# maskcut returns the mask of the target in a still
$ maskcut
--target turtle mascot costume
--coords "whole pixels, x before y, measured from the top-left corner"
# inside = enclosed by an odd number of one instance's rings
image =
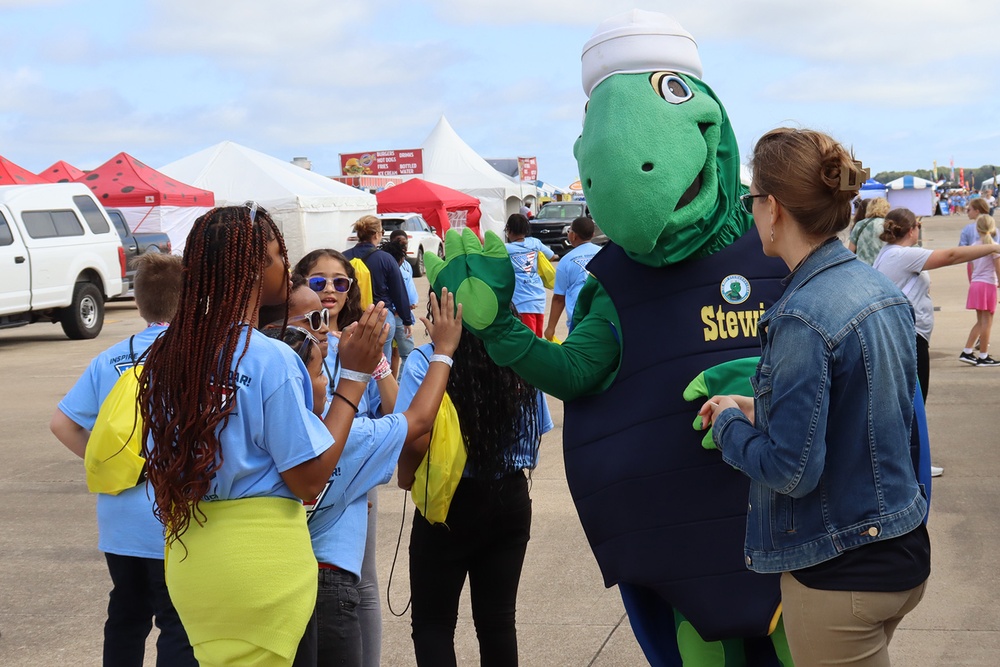
[[[572,332],[561,346],[536,337],[510,310],[515,278],[504,243],[490,231],[482,244],[471,230],[446,235],[446,262],[426,257],[428,275],[436,292],[447,286],[464,306],[464,326],[483,340],[491,357],[545,392],[565,401],[564,454],[567,479],[578,513],[607,586],[618,585],[636,637],[652,665],[791,665],[781,623],[779,576],[754,573],[744,551],[749,480],[702,443],[703,435],[691,427],[702,397],[728,393],[751,394],[749,380],[759,355],[757,320],[780,295],[787,270],[781,260],[765,257],[752,219],[741,209],[740,161],[734,132],[721,101],[704,81],[696,42],[674,19],[661,14],[635,10],[603,22],[583,49],[583,85],[588,98],[582,133],[573,147],[583,188],[592,216],[612,241],[587,265],[590,275],[577,301]]]

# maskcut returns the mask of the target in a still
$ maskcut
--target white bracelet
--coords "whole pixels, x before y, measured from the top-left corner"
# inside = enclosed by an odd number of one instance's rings
[[[441,362],[446,364],[450,367],[454,366],[453,365],[453,359],[447,355],[439,354],[434,354],[430,357],[429,362]]]
[[[371,380],[371,374],[369,374],[342,368],[340,374],[341,379],[359,382],[366,384]]]

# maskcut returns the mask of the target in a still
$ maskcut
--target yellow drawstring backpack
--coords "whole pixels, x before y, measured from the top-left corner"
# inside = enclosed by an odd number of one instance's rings
[[[138,402],[139,379],[143,366],[136,358],[133,348],[134,335],[129,341],[129,350],[133,365],[123,372],[103,401],[87,444],[84,459],[87,486],[90,492],[116,495],[143,482],[146,460],[141,456],[143,424]]]
[[[458,415],[453,403],[446,392],[436,415],[431,432],[430,442],[426,455],[416,471],[414,482],[411,488],[411,497],[425,519],[432,524],[445,523],[451,502],[461,479],[467,460],[467,454],[458,419]]]

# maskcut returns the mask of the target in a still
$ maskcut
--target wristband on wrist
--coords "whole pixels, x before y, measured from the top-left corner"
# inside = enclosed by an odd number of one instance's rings
[[[371,376],[375,381],[380,381],[391,374],[391,365],[384,355]]]
[[[334,391],[333,394],[334,398],[338,398],[345,402],[354,409],[356,415],[359,411],[359,407],[354,403],[348,399],[343,395],[336,391]]]
[[[340,378],[352,381],[361,382],[367,384],[370,380],[372,376],[369,374],[342,368],[340,372]]]
[[[429,360],[430,363],[435,362],[441,362],[446,364],[450,367],[454,366],[453,365],[453,359],[447,355],[439,354],[433,354]]]

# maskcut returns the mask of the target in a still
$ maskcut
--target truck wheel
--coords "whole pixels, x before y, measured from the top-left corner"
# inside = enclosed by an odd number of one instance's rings
[[[100,332],[103,326],[104,314],[104,301],[103,296],[97,286],[89,282],[76,283],[74,290],[72,304],[61,312],[60,321],[64,332],[70,339],[90,339],[96,337]]]
[[[413,268],[413,273],[414,277],[419,277],[423,276],[425,272],[424,257],[423,258],[424,252],[422,246],[418,249],[416,262]]]

